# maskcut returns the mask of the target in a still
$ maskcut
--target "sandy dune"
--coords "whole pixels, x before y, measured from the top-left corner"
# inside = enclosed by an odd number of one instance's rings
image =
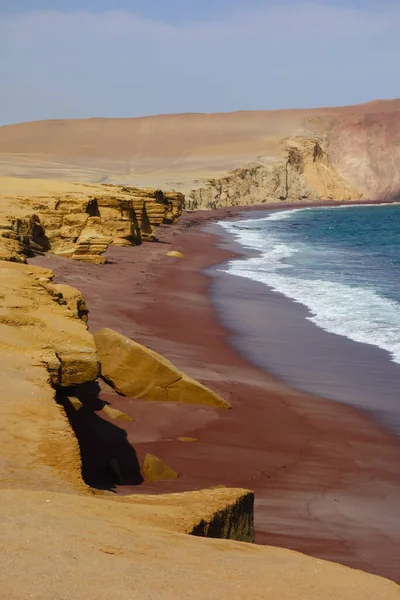
[[[0,127],[0,174],[4,175],[157,186],[184,191],[201,186],[204,178],[219,178],[233,169],[253,165],[267,165],[283,159],[286,140],[296,138],[320,138],[327,144],[329,154],[340,176],[368,196],[391,196],[400,190],[400,152],[398,144],[400,136],[400,100],[374,102],[351,107],[307,110],[265,111],[242,111],[234,113],[164,115],[142,118],[118,119],[57,120],[26,123]]]

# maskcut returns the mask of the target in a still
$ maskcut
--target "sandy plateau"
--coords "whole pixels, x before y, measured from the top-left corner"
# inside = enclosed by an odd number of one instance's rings
[[[218,206],[252,204],[274,201],[296,201],[308,199],[392,199],[400,193],[400,99],[346,107],[308,110],[260,111],[241,111],[234,113],[165,115],[131,119],[98,119],[41,121],[0,127],[0,174],[17,177],[32,177],[153,187],[186,193],[188,206],[211,208]]]
[[[234,419],[235,409],[243,412],[245,398],[236,399],[244,380],[229,394],[220,372],[202,378],[201,364],[185,363],[161,341],[147,344],[149,329],[132,344],[129,331],[98,331],[102,313],[109,326],[122,315],[129,319],[129,305],[137,301],[145,316],[151,309],[134,292],[114,284],[107,274],[118,268],[118,260],[138,251],[143,258],[136,271],[153,270],[152,260],[165,261],[184,279],[187,254],[174,244],[174,235],[157,245],[158,232],[174,230],[184,207],[200,208],[281,201],[381,199],[394,199],[400,190],[398,128],[399,101],[342,109],[222,115],[180,115],[142,119],[39,122],[0,128],[0,353],[1,374],[0,477],[0,597],[6,600],[129,599],[185,598],[189,599],[372,600],[400,600],[400,587],[388,579],[286,549],[254,544],[254,496],[251,486],[224,487],[210,478],[209,487],[187,491],[179,489],[180,473],[150,450],[137,456],[129,438],[129,425],[134,420],[139,429],[144,405],[154,423],[166,404],[174,420],[176,447],[194,455],[198,441],[183,424],[194,404],[206,430],[208,418],[216,424]],[[82,476],[82,457],[103,455],[102,443],[83,449],[81,443],[90,428],[123,441],[137,485],[145,478],[150,494],[116,495],[112,490],[123,486],[125,475],[117,458],[107,456],[107,484],[96,486]],[[302,403],[301,394],[295,394],[287,404],[293,444],[293,426],[314,441],[313,430],[321,437],[320,414],[308,423],[305,404],[296,416],[290,402]],[[389,453],[382,432],[367,433],[352,414],[346,412],[357,442],[375,443],[379,457]],[[99,295],[86,297],[62,276],[64,270],[84,285],[97,278]],[[284,411],[286,391],[270,380],[256,384],[266,396],[279,394],[279,410]],[[121,408],[123,400],[99,380],[100,373],[115,390],[138,402],[137,416]],[[190,330],[189,316],[183,310],[170,325],[171,331]],[[176,288],[174,297],[166,294],[165,317],[171,314],[171,301],[190,302],[189,291],[181,299]],[[194,311],[208,310],[206,295],[193,293]],[[154,324],[163,327],[162,297],[154,305]],[[196,218],[184,222],[180,229],[189,239]],[[160,495],[159,480],[177,493]],[[251,379],[251,374],[238,366],[238,374]],[[178,348],[178,339],[172,339],[171,348]],[[88,329],[93,311],[95,327]],[[104,402],[99,388],[107,390]],[[132,268],[124,277],[135,277]]]

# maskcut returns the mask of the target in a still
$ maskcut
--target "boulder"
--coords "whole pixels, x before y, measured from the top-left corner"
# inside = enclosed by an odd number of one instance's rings
[[[167,252],[167,256],[169,257],[184,258],[184,254],[178,251],[173,251],[175,250]]]
[[[151,483],[164,480],[173,479],[178,478],[178,473],[168,466],[159,458],[151,454],[147,454],[144,461],[142,470],[144,477],[147,481]]]
[[[223,408],[230,408],[229,404],[221,397],[213,391],[186,375],[178,369],[166,358],[150,349],[110,329],[101,329],[94,336],[101,365],[101,375],[120,395],[157,401],[167,401],[208,405]]]

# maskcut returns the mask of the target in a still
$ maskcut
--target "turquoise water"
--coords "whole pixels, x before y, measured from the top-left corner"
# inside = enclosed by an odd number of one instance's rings
[[[309,319],[322,329],[358,342],[374,345],[388,352],[392,361],[400,364],[400,205],[372,205],[328,208],[322,207],[267,212],[265,217],[234,222],[220,222],[222,226],[229,231],[242,246],[258,252],[247,259],[231,261],[226,268],[229,273],[263,283],[308,308],[310,314]]]

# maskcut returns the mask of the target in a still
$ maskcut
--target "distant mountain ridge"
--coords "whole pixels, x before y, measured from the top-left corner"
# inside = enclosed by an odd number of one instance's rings
[[[0,175],[45,178],[158,187],[185,192],[190,207],[209,207],[233,204],[247,204],[280,200],[323,199],[374,199],[391,200],[400,196],[400,100],[394,99],[346,107],[269,111],[241,111],[233,113],[161,115],[128,119],[71,119],[32,122],[0,127]]]

